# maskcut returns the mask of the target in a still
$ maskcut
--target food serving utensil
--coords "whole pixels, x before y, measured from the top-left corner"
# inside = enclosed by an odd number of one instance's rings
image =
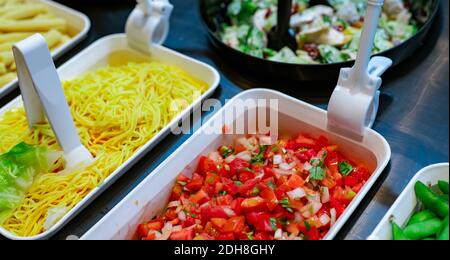
[[[63,151],[67,169],[71,169],[89,166],[94,161],[94,157],[80,141],[68,104],[63,91],[60,79],[57,72],[48,47],[43,36],[38,33],[12,46],[14,55],[17,66],[17,73],[29,127],[32,128],[37,124],[44,122],[46,117],[51,126],[58,142]]]
[[[268,35],[268,47],[274,50],[278,51],[287,46],[292,50],[295,51],[297,50],[298,46],[296,39],[290,28],[290,21],[292,9],[292,0],[278,0],[277,17],[277,25],[271,29]]]

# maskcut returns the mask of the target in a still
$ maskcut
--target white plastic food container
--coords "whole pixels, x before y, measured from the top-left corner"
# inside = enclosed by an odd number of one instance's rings
[[[220,79],[219,73],[215,69],[210,66],[164,47],[156,44],[151,45],[151,54],[142,52],[135,49],[129,45],[129,40],[125,34],[117,34],[108,36],[98,40],[64,64],[58,70],[61,80],[69,80],[86,73],[108,65],[118,65],[125,62],[158,61],[167,64],[174,65],[185,71],[193,77],[206,82],[208,86],[208,90],[195,101],[142,147],[130,158],[110,175],[100,186],[95,189],[71,210],[55,225],[49,230],[36,236],[28,237],[20,237],[15,235],[0,227],[0,234],[10,239],[25,240],[47,239],[60,229],[107,188],[117,179],[121,176],[135,163],[167,135],[170,133],[171,128],[175,126],[184,119],[188,117],[194,108],[200,106],[202,101],[213,93],[218,86]],[[11,109],[22,105],[22,100],[20,95],[4,107],[0,109],[0,115]]]
[[[392,240],[392,231],[391,220],[393,220],[400,226],[404,226],[415,212],[417,205],[417,200],[414,188],[417,181],[421,181],[426,184],[435,185],[441,180],[449,181],[449,163],[442,163],[429,166],[419,171],[409,183],[386,214],[370,236],[369,235],[368,240]]]
[[[91,22],[87,16],[80,12],[72,9],[56,2],[48,0],[30,0],[28,1],[42,3],[48,6],[49,10],[58,17],[60,17],[67,21],[68,29],[71,35],[71,39],[53,51],[52,52],[52,57],[55,59],[59,57],[72,48],[87,36],[91,26]],[[16,78],[15,80],[4,86],[0,88],[0,99],[6,95],[11,92],[14,88],[18,86],[18,82]]]
[[[225,144],[230,144],[238,135],[210,134],[205,134],[205,130],[210,127],[222,129],[224,123],[228,126],[244,117],[250,120],[244,120],[246,128],[257,123],[258,118],[249,116],[258,106],[269,110],[269,104],[256,104],[243,110],[232,119],[226,117],[227,112],[239,105],[241,101],[252,100],[263,100],[277,99],[279,106],[279,135],[292,135],[300,133],[307,133],[316,138],[320,135],[324,135],[328,137],[331,143],[339,145],[341,151],[355,159],[365,163],[373,173],[371,177],[326,236],[325,239],[333,239],[337,233],[348,219],[385,168],[390,159],[391,153],[388,143],[382,136],[368,128],[363,140],[357,141],[335,133],[328,129],[327,111],[323,110],[301,101],[275,91],[262,89],[254,89],[239,94],[230,101],[184,144],[180,147],[145,179],[125,198],[80,239],[87,240],[118,240],[135,238],[137,225],[155,216],[163,211],[167,203],[177,176],[181,173],[190,177],[196,167],[199,157]]]

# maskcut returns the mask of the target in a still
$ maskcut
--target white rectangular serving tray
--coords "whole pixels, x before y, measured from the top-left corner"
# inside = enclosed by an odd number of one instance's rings
[[[331,143],[339,145],[341,151],[355,159],[366,163],[373,174],[359,193],[324,239],[332,240],[351,215],[378,178],[390,160],[391,151],[386,139],[369,128],[364,138],[360,141],[355,141],[327,130],[327,112],[323,110],[301,101],[275,91],[262,89],[255,89],[241,93],[231,100],[167,159],[147,177],[127,196],[81,238],[83,240],[115,240],[134,239],[137,225],[153,217],[162,212],[168,202],[169,197],[176,178],[181,173],[190,177],[196,168],[198,157],[214,150],[221,145],[230,144],[238,136],[219,134],[205,134],[203,130],[211,126],[220,129],[225,125],[229,126],[233,124],[234,119],[226,119],[227,110],[232,109],[241,101],[264,99],[278,99],[279,109],[279,135],[292,135],[300,133],[307,133],[316,138],[323,134],[327,136]],[[257,105],[235,114],[235,121],[245,117],[250,119],[245,121],[246,126],[256,124],[258,119],[251,116]],[[268,106],[261,105],[269,110]]]
[[[0,234],[10,239],[23,240],[28,240],[47,239],[60,229],[107,188],[117,179],[121,176],[134,164],[166,136],[170,133],[170,129],[178,124],[183,120],[189,117],[194,108],[200,106],[202,101],[211,95],[219,85],[220,75],[215,69],[208,65],[159,45],[155,45],[150,56],[136,51],[128,46],[127,39],[125,34],[117,34],[104,37],[95,42],[86,49],[82,51],[60,67],[58,71],[61,80],[69,80],[86,73],[106,66],[109,64],[117,65],[129,61],[139,62],[148,60],[157,61],[176,66],[180,68],[192,76],[205,82],[209,86],[208,90],[180,114],[176,117],[156,135],[143,146],[137,152],[110,175],[100,186],[95,189],[67,214],[54,226],[50,230],[36,236],[28,237],[20,237],[15,235],[0,227]],[[15,99],[0,109],[0,115],[11,109],[23,105],[21,95]]]
[[[80,12],[53,1],[47,0],[28,0],[32,2],[42,3],[46,5],[49,9],[55,16],[63,18],[67,21],[68,29],[72,37],[71,39],[53,51],[52,50],[52,55],[53,59],[56,59],[75,46],[86,37],[91,27],[91,23],[88,17],[84,14]],[[4,86],[0,88],[0,98],[4,97],[18,86],[18,82],[17,78]]]
[[[413,178],[377,226],[367,240],[392,240],[392,231],[391,220],[394,220],[399,226],[403,227],[407,222],[415,211],[417,204],[417,200],[414,188],[416,182],[421,181],[428,185],[436,185],[440,179],[441,180],[449,181],[449,163],[442,163],[429,166],[419,171]]]

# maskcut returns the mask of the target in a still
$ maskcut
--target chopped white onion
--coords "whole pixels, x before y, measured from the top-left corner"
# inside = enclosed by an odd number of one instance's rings
[[[322,203],[318,202],[312,202],[313,210],[313,215],[315,215],[322,207]]]
[[[287,192],[287,195],[293,200],[297,200],[302,198],[306,196],[306,194],[304,190],[305,189],[299,188],[297,188],[289,192]]]
[[[309,204],[301,208],[300,211],[301,212],[303,217],[305,218],[309,218],[313,216],[321,209],[322,205],[321,203],[314,201]]]
[[[169,208],[181,206],[179,205],[181,204],[180,201],[171,201],[170,204],[169,202],[167,207]]]
[[[267,136],[261,135],[260,137],[259,135],[259,140],[261,145],[271,145],[273,144],[271,136]]]
[[[153,234],[155,235],[155,239],[157,240],[161,240],[162,234],[160,232],[156,231],[151,231],[150,230],[149,235]],[[168,238],[167,236],[166,241]]]
[[[174,232],[176,232],[182,231],[182,226],[180,225],[176,225],[178,226],[173,226],[172,230],[172,234]]]
[[[168,240],[172,232],[173,226],[171,222],[167,222],[164,227],[163,227],[161,236],[160,237],[156,236],[156,239],[159,240]]]
[[[248,162],[251,161],[252,157],[251,153],[248,151],[243,151],[236,155],[237,156],[235,157]]]
[[[292,162],[289,164],[285,163],[281,163],[279,166],[280,169],[285,170],[289,170],[293,169],[296,165],[296,162]]]
[[[278,178],[283,175],[291,175],[295,173],[295,171],[284,170],[276,168],[273,169]]]
[[[224,212],[226,213],[228,217],[232,217],[236,216],[236,213],[229,207],[223,207]]]
[[[303,170],[309,171],[312,167],[312,166],[309,162],[305,162],[303,165]]]
[[[330,201],[330,196],[328,187],[321,187],[321,193],[322,191],[321,199],[321,203],[326,203]]]
[[[175,210],[175,213],[179,213],[182,209],[182,206],[178,206]]]
[[[219,163],[223,161],[221,154],[217,151],[213,151],[215,152],[210,152],[208,156],[208,158],[215,162],[215,163]]]
[[[329,216],[326,214],[322,214],[319,218],[320,223],[324,226],[328,224],[329,222],[330,224],[330,220],[331,220]]]
[[[277,239],[281,239],[283,235],[283,233],[281,229],[277,229],[274,235],[274,238]]]
[[[335,225],[337,217],[337,213],[335,208],[331,208],[333,209],[330,209],[331,221],[330,225],[333,226]]]
[[[185,221],[186,219],[186,213],[182,210],[178,213],[178,217],[180,221]]]
[[[282,161],[282,156],[279,154],[277,154],[273,156],[273,164],[274,164],[278,165],[282,163],[283,159]]]
[[[294,214],[295,220],[298,224],[299,223],[303,221],[304,219],[302,216],[300,212],[296,211]]]
[[[229,155],[225,160],[226,163],[230,163],[237,157],[234,155]]]

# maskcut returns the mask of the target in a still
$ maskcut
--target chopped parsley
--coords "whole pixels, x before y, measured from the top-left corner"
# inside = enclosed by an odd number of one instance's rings
[[[251,163],[253,164],[262,163],[264,162],[264,154],[267,148],[267,146],[259,145],[259,153],[251,159]]]
[[[277,230],[277,220],[274,218],[270,218],[270,224],[272,228],[274,231]]]
[[[319,166],[315,166],[317,167],[312,167],[309,171],[310,175],[310,179],[313,180],[322,180],[324,179],[326,175],[326,171],[321,167]]]
[[[223,146],[220,148],[220,152],[223,157],[228,157],[229,155],[234,153],[234,149],[230,148],[227,146]]]
[[[348,163],[344,161],[343,161],[339,163],[339,171],[344,177],[349,175],[353,170],[353,167]]]

